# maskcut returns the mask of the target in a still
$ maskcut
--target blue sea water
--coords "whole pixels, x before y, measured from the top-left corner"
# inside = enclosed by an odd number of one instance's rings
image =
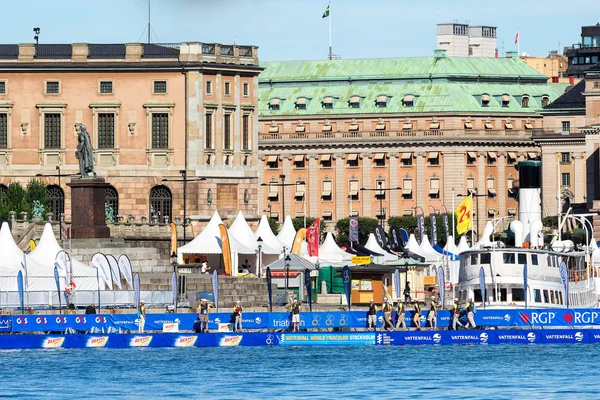
[[[366,398],[495,399],[533,398],[540,399],[594,398],[600,391],[600,382],[597,377],[600,347],[591,344],[565,345],[416,346],[379,347],[373,346],[339,347],[266,347],[204,348],[84,349],[18,350],[0,351],[0,398],[68,398],[93,399],[106,397],[132,399],[190,398],[244,399],[273,398],[310,398],[315,399]]]

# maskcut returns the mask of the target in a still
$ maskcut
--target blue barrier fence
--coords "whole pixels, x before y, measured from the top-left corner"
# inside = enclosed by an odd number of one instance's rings
[[[229,333],[193,334],[164,333],[152,334],[117,334],[97,335],[83,334],[61,335],[0,335],[0,349],[51,348],[92,348],[97,347],[118,348],[141,347],[219,347],[242,346],[272,346],[375,345],[381,346],[398,345],[450,345],[473,344],[487,345],[494,344],[545,344],[568,343],[574,344],[589,343],[600,343],[600,329],[571,329],[541,330],[436,331],[414,332],[357,332],[311,333],[289,333],[261,332],[234,334]]]
[[[138,330],[136,314],[99,314],[97,315],[34,315],[0,316],[0,332],[65,332],[68,328],[81,332],[95,331],[104,332],[122,332]],[[578,327],[600,325],[600,309],[524,309],[520,310],[479,310],[475,315],[475,321],[478,326],[535,328],[548,327]],[[366,328],[367,316],[365,311],[346,312],[305,312],[301,314],[301,328],[306,329],[350,328]],[[291,314],[283,312],[248,312],[243,314],[243,330],[280,330],[288,328],[291,324]],[[162,330],[164,323],[179,323],[179,330],[188,331],[198,328],[197,314],[149,314],[146,319],[145,330]],[[216,330],[219,324],[231,322],[231,313],[211,313],[209,317],[209,329]],[[438,311],[437,324],[440,328],[451,326],[451,315],[449,311]],[[408,312],[404,315],[408,327],[415,326],[412,322],[412,312]],[[421,317],[421,326],[425,326],[427,315],[426,310]],[[378,313],[378,327],[381,327],[382,314]]]

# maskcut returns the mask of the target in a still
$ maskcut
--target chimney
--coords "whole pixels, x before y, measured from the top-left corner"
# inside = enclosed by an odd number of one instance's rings
[[[434,49],[434,56],[437,58],[446,58],[447,56],[447,50],[445,49]]]
[[[23,44],[19,44],[18,47],[19,48],[18,59],[19,62],[33,62],[36,54],[36,45],[32,43],[27,43]]]

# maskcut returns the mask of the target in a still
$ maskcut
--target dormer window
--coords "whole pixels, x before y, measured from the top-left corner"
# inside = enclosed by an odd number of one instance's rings
[[[508,107],[510,102],[510,96],[506,94],[505,94],[503,95],[502,96],[502,107]]]
[[[269,101],[269,109],[275,111],[280,109],[281,100],[278,98],[274,98]]]
[[[325,97],[322,102],[322,107],[325,109],[333,109],[334,104],[334,100],[333,97]]]
[[[298,98],[296,102],[296,109],[301,110],[306,110],[307,108],[307,99],[305,98]]]
[[[376,100],[376,106],[380,108],[383,108],[387,107],[387,96],[383,95],[382,96],[378,96]]]
[[[525,96],[522,97],[522,108],[528,108],[529,106],[529,97],[525,95]]]
[[[481,106],[484,107],[489,107],[490,97],[488,94],[483,94],[481,98]]]
[[[403,106],[406,107],[413,107],[414,103],[414,96],[412,95],[405,95],[403,101]]]
[[[548,106],[549,102],[549,97],[547,96],[543,96],[541,102],[541,106],[544,107]]]
[[[360,102],[361,98],[358,96],[354,96],[350,98],[349,103],[349,107],[352,108],[360,108]]]

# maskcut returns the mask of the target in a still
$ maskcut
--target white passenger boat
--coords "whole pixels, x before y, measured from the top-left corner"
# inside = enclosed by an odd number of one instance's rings
[[[463,305],[471,297],[477,305],[483,303],[480,285],[480,275],[483,268],[486,308],[526,308],[525,293],[527,294],[527,308],[598,308],[598,296],[596,287],[595,268],[591,260],[594,246],[575,246],[571,240],[555,240],[550,245],[545,244],[542,230],[540,196],[541,162],[536,161],[519,162],[519,219],[511,221],[509,226],[515,237],[514,247],[499,241],[491,241],[497,225],[508,222],[508,218],[499,218],[488,223],[480,241],[471,249],[460,253],[460,263],[456,291],[458,299]],[[563,262],[566,266],[568,281],[566,291],[561,278],[560,266]],[[524,268],[527,264],[527,287],[525,292],[524,283]],[[586,243],[594,243],[593,238]]]

